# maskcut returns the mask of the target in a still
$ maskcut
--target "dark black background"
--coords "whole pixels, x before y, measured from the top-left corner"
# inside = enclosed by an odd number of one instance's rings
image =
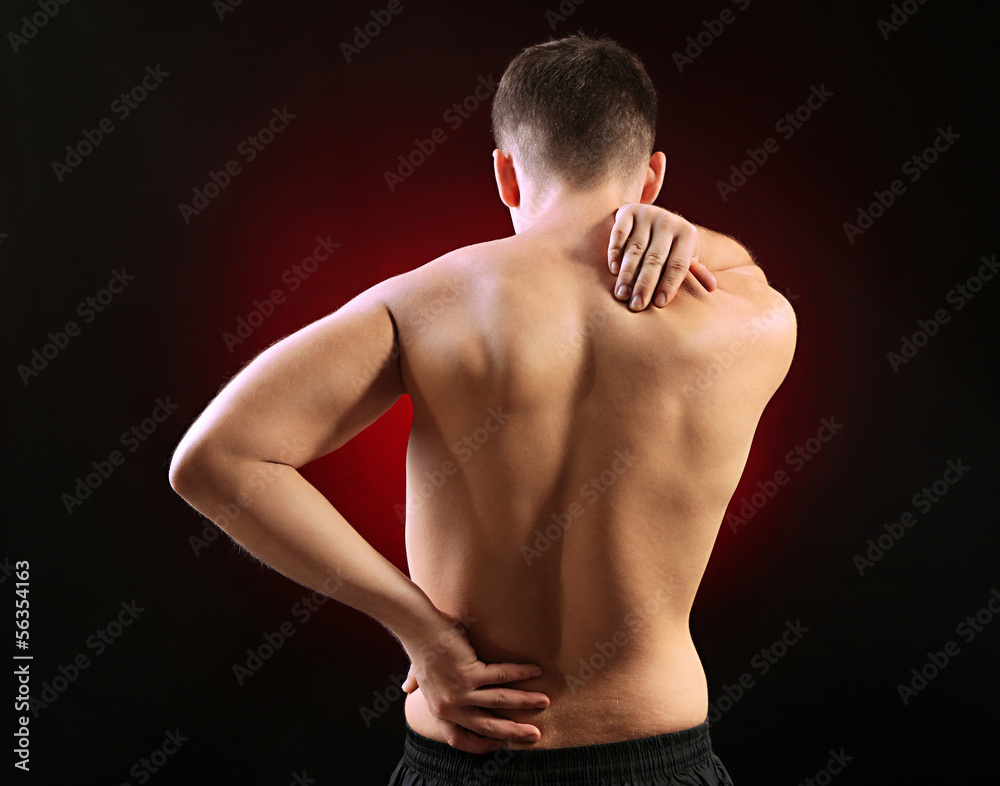
[[[545,15],[560,4],[410,3],[348,63],[339,46],[386,4],[245,1],[221,18],[211,2],[70,2],[16,52],[9,39],[40,6],[17,0],[1,12],[4,123],[0,267],[5,278],[4,609],[13,630],[13,562],[30,561],[32,689],[64,687],[31,721],[31,783],[248,783],[385,783],[402,750],[401,702],[366,726],[361,713],[406,670],[401,649],[378,625],[350,609],[326,604],[307,622],[293,612],[305,590],[254,563],[221,539],[197,546],[206,524],[169,489],[165,473],[173,446],[220,385],[269,342],[334,309],[371,284],[458,246],[510,233],[509,217],[493,191],[488,105],[452,130],[441,114],[528,45],[579,30],[611,37],[641,55],[661,93],[659,145],[671,162],[661,204],[745,241],[798,311],[800,335],[793,370],[766,413],[731,514],[780,468],[792,478],[741,527],[724,525],[691,622],[721,717],[713,727],[714,745],[738,784],[800,783],[825,767],[833,749],[854,757],[835,783],[967,783],[995,738],[997,622],[968,642],[955,629],[998,588],[996,516],[990,502],[996,471],[995,321],[1000,281],[990,281],[959,311],[946,297],[996,253],[996,8],[929,0],[886,38],[877,25],[895,12],[893,4],[764,2],[614,3],[589,0],[562,21]],[[408,413],[405,401],[370,431],[310,469],[310,476],[371,541],[402,566],[402,468]],[[177,210],[283,105],[296,119],[189,224]],[[327,234],[341,247],[232,353],[222,338]],[[51,166],[157,63],[170,75],[61,182]],[[449,137],[403,184],[390,191],[383,175],[437,126]],[[720,199],[717,183],[771,135],[781,147],[736,193]],[[853,244],[842,227],[898,177],[907,189]],[[63,496],[114,449],[124,450],[124,464],[69,513]],[[917,523],[861,576],[853,558],[909,510]],[[951,640],[960,653],[906,705],[896,689]],[[232,668],[289,621],[296,633],[241,686]],[[123,266],[135,280],[87,325],[75,310]],[[916,356],[894,371],[887,357],[942,307],[950,316]],[[915,183],[901,173],[905,161],[931,145],[941,127],[960,136]],[[834,95],[787,141],[773,127],[821,85]],[[736,19],[682,70],[673,57],[728,6]],[[971,469],[925,514],[911,500],[958,459]],[[178,409],[132,453],[119,435],[151,414],[159,396]],[[753,658],[798,619],[810,630],[764,675]],[[36,376],[18,371],[71,319],[82,329]],[[815,435],[824,417],[844,425],[797,473],[785,456]],[[102,654],[89,643],[133,599],[144,610]],[[132,770],[176,729],[188,740],[153,774]],[[718,702],[745,672],[755,681],[735,703]],[[89,664],[70,681],[60,676],[81,653]]]

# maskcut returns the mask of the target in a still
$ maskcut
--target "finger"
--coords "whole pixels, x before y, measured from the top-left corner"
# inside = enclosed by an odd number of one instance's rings
[[[412,664],[405,680],[401,686],[402,690],[407,693],[411,693],[419,687],[414,668]]]
[[[635,283],[632,289],[629,306],[632,311],[641,311],[648,305],[653,296],[674,242],[674,236],[668,224],[664,222],[658,222],[651,229],[648,245],[642,257],[641,264]]]
[[[697,245],[697,233],[693,231],[685,231],[674,237],[661,281],[654,301],[657,306],[662,307],[669,303],[676,295],[691,266]]]
[[[547,695],[539,692],[500,688],[476,690],[470,697],[475,706],[490,709],[545,709],[551,704]]]
[[[642,222],[637,222],[625,246],[621,267],[615,287],[615,297],[619,300],[628,302],[632,292],[632,284],[638,274],[639,269],[650,242],[651,229],[648,223]]]
[[[486,710],[471,707],[467,707],[446,719],[457,723],[462,729],[480,736],[508,742],[525,743],[533,743],[538,741],[541,736],[540,730],[532,724],[520,723],[494,715]]]
[[[542,672],[540,667],[535,664],[495,663],[491,664],[483,664],[482,670],[476,673],[473,678],[477,688],[487,685],[500,685],[510,682],[525,680],[540,676]]]
[[[453,748],[475,754],[484,754],[496,751],[501,747],[499,740],[480,736],[473,733],[453,722],[440,720],[440,727],[447,743]]]
[[[691,266],[691,271],[703,286],[710,292],[718,288],[717,280],[710,270],[699,262],[692,261]]]
[[[631,205],[625,205],[616,212],[616,220],[611,233],[608,251],[608,260],[610,272],[614,275],[618,273],[623,250],[634,225],[634,213]]]

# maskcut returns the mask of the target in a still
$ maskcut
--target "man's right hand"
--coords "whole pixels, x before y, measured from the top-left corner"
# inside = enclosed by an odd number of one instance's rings
[[[406,693],[413,693],[419,687],[448,744],[457,749],[478,754],[492,752],[500,748],[500,741],[527,743],[537,742],[541,735],[538,727],[502,718],[492,713],[490,709],[541,709],[549,706],[549,699],[544,693],[501,687],[505,683],[533,678],[541,674],[541,668],[532,664],[496,663],[488,664],[479,659],[461,622],[442,616],[448,626],[421,642],[409,645],[403,642],[413,664],[402,687]]]

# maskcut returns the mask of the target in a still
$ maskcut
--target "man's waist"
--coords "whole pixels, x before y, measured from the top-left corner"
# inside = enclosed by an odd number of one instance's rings
[[[497,716],[539,727],[542,739],[534,744],[509,744],[512,749],[542,749],[598,744],[680,731],[704,722],[708,713],[707,683],[701,661],[693,650],[641,661],[625,657],[625,650],[596,646],[594,651],[561,668],[536,658],[543,671],[542,677],[506,684],[513,687],[545,693],[552,701],[546,709],[492,710]],[[406,706],[407,721],[422,734],[438,739],[436,723],[430,722],[425,700],[419,690],[408,698]]]

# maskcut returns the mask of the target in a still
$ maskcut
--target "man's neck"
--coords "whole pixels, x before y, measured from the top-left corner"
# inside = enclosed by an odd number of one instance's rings
[[[617,189],[586,192],[561,192],[546,199],[544,205],[537,207],[529,204],[519,210],[515,223],[517,234],[556,246],[574,257],[593,258],[597,252],[605,253],[608,246],[616,211],[626,202]]]

